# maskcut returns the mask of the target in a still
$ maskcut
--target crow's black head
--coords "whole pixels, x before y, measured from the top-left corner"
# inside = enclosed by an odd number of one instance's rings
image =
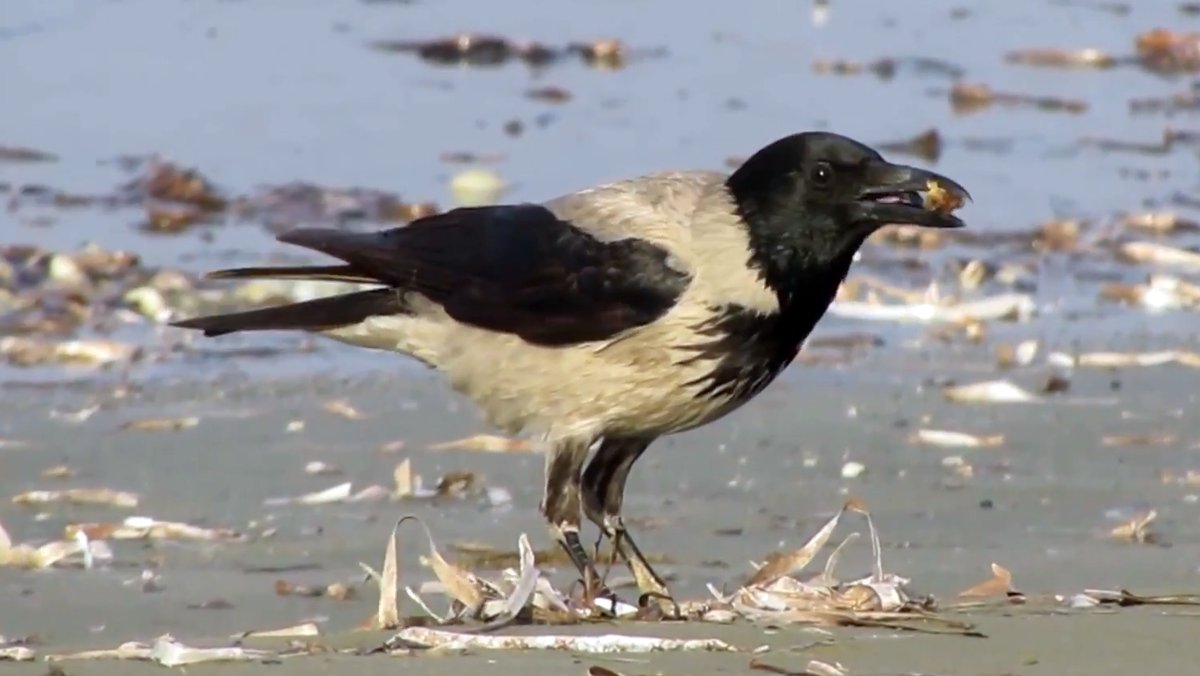
[[[841,276],[866,237],[885,224],[907,224],[938,228],[957,228],[965,225],[959,218],[924,208],[923,194],[929,181],[935,181],[950,194],[969,201],[968,191],[952,180],[929,171],[886,162],[876,150],[843,136],[822,132],[806,132],[782,138],[756,152],[725,181],[749,232],[754,252],[750,263],[760,269],[771,286],[777,289],[829,267],[840,268]]]

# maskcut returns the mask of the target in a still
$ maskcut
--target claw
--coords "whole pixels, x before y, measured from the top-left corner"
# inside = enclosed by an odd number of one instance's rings
[[[628,564],[636,582],[641,596],[648,602],[652,599],[657,600],[662,613],[667,614],[669,608],[678,616],[678,605],[674,601],[666,584],[651,566],[644,555],[630,536],[619,517],[608,519],[605,528],[614,548]]]

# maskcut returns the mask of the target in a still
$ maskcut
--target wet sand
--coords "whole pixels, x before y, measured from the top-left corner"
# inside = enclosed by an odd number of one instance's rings
[[[750,407],[716,425],[663,441],[633,473],[626,512],[635,523],[652,517],[657,527],[636,531],[646,550],[669,554],[674,592],[683,599],[706,597],[705,585],[735,586],[768,551],[801,545],[848,494],[867,501],[882,536],[885,569],[912,578],[915,590],[945,599],[988,576],[992,561],[1010,568],[1022,592],[1074,594],[1088,588],[1175,592],[1199,589],[1200,532],[1193,488],[1162,485],[1158,472],[1196,469],[1200,431],[1184,412],[1195,404],[1190,371],[1168,368],[1077,373],[1063,399],[1035,405],[947,405],[928,378],[976,379],[989,368],[986,353],[899,350],[844,369],[797,366]],[[454,542],[481,542],[508,551],[522,531],[546,545],[537,510],[541,464],[537,455],[428,450],[430,444],[485,431],[472,410],[427,373],[398,367],[393,375],[353,379],[320,376],[251,382],[232,373],[199,383],[152,383],[119,399],[67,389],[5,388],[15,414],[5,418],[2,437],[31,445],[0,451],[0,466],[8,491],[92,484],[141,493],[137,514],[254,532],[278,528],[271,540],[213,545],[113,542],[117,559],[111,570],[0,571],[4,608],[0,634],[40,636],[46,653],[149,639],[167,630],[189,645],[222,640],[233,632],[282,627],[316,618],[331,644],[370,645],[383,635],[348,632],[373,613],[373,592],[362,584],[357,561],[379,567],[391,521],[405,511],[426,519],[444,551]],[[888,636],[875,630],[833,629],[834,646],[816,648],[810,657],[842,661],[856,673],[923,670],[933,673],[1117,674],[1150,662],[1165,673],[1183,673],[1171,646],[1194,630],[1195,617],[1164,617],[1180,610],[1128,609],[1113,613],[1051,616],[1014,609],[1010,618],[991,611],[971,617],[989,638]],[[388,484],[394,464],[406,456],[428,481],[454,469],[469,469],[513,493],[512,507],[501,510],[472,501],[264,507],[265,498],[307,493],[345,481]],[[622,623],[611,630],[724,638],[745,649],[770,644],[769,661],[798,668],[807,657],[773,652],[819,639],[811,630],[708,625],[661,626]],[[40,512],[4,503],[0,517],[18,541],[53,540],[66,523],[116,516],[104,508],[51,506]],[[658,655],[608,667],[629,673],[744,671],[750,655]],[[1101,536],[1115,525],[1106,511],[1153,506],[1164,545],[1127,545]],[[966,450],[914,447],[906,437],[921,426],[1007,435],[1000,448]],[[274,594],[276,579],[309,586],[348,581],[365,593],[357,600],[301,599]],[[290,670],[390,669],[390,658],[292,657]],[[504,668],[580,671],[572,655],[491,655]],[[198,416],[200,425],[178,433],[118,431],[126,420],[164,416]],[[415,562],[425,545],[415,529],[402,531],[401,565],[407,585],[433,578]],[[1104,435],[1178,434],[1178,441],[1164,446],[1123,448],[1102,445]],[[861,539],[844,555],[840,568],[847,576],[870,570],[870,549]],[[406,659],[414,670],[467,666],[486,656]],[[147,561],[156,562],[164,589],[145,594],[136,581]],[[102,409],[80,424],[50,418],[49,410],[72,411],[100,403]],[[941,459],[958,454],[977,469],[972,479],[954,478]],[[367,417],[350,421],[321,407],[333,398],[346,400]],[[315,459],[343,468],[345,477],[307,476],[302,467]],[[78,478],[56,481],[37,478],[57,463],[77,469]],[[864,463],[869,471],[857,480],[839,477],[845,459]],[[70,673],[107,673],[126,665],[68,664]],[[246,567],[312,566],[301,572],[251,573]],[[229,609],[188,609],[216,598],[233,604]],[[1014,374],[1016,382],[1036,382],[1041,371]],[[285,431],[294,419],[306,421],[303,432]],[[850,517],[839,532],[864,529]],[[561,569],[552,578],[563,586],[571,579]],[[261,667],[221,667],[231,674]]]

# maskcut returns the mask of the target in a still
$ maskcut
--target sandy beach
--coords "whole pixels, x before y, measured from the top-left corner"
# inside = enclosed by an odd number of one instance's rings
[[[46,545],[81,528],[112,551],[87,570],[73,562],[38,571],[0,565],[0,652],[28,647],[33,660],[0,664],[0,674],[46,674],[46,658],[169,635],[190,646],[229,646],[236,634],[313,623],[319,636],[247,640],[246,646],[293,653],[277,664],[233,663],[186,667],[216,673],[446,673],[481,668],[497,673],[740,674],[763,670],[754,660],[800,675],[810,660],[841,664],[849,675],[1019,676],[1190,672],[1200,596],[1142,604],[1155,594],[1200,594],[1200,427],[1195,412],[1200,261],[1196,256],[1195,134],[1187,128],[1197,103],[1194,37],[1152,29],[1196,23],[1186,6],[1016,2],[998,5],[762,2],[749,14],[734,3],[567,3],[560,7],[515,0],[492,12],[476,0],[182,3],[15,0],[0,22],[8,106],[0,138],[1,252],[0,265],[0,522],[15,544]],[[831,129],[887,148],[888,157],[934,167],[972,190],[965,231],[936,240],[889,232],[866,246],[841,299],[793,367],[752,404],[715,424],[659,442],[633,472],[624,511],[640,546],[658,560],[680,602],[734,592],[770,553],[800,548],[847,502],[867,507],[880,538],[883,571],[910,579],[909,593],[986,637],[935,635],[875,627],[617,621],[573,626],[508,626],[500,635],[614,633],[724,640],[736,651],[609,655],[520,650],[391,656],[367,653],[396,632],[356,630],[375,614],[377,593],[359,563],[381,568],[390,529],[401,514],[419,515],[450,562],[514,552],[523,532],[537,550],[551,546],[538,512],[543,459],[514,440],[492,439],[493,453],[445,446],[494,431],[436,375],[402,358],[285,334],[203,341],[161,325],[170,316],[312,292],[311,288],[230,288],[198,279],[205,269],[280,259],[272,234],[298,223],[376,229],[460,202],[463,180],[498,182],[497,200],[539,200],[606,180],[664,168],[724,168],[764,140],[803,129]],[[817,573],[837,542],[857,531],[836,568],[842,581],[870,575],[874,566],[865,518],[849,511],[805,573]],[[435,578],[418,560],[429,551],[420,529],[405,524],[398,537],[401,584],[416,588]],[[210,537],[100,538],[130,516],[190,525]],[[56,661],[70,676],[161,671],[152,661]],[[396,469],[405,462],[424,490],[455,476],[468,490],[396,500]],[[1012,403],[949,401],[948,387],[1003,380]],[[964,597],[960,593],[993,577],[993,565],[1012,573],[1010,596]],[[556,588],[569,588],[573,574],[553,557],[539,566]],[[104,504],[74,504],[52,492],[105,488]],[[1090,606],[1097,590],[1129,591],[1141,601]],[[422,611],[401,593],[403,616]]]

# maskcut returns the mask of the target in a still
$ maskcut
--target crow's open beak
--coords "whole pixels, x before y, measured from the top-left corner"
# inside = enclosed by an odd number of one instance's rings
[[[971,200],[969,193],[957,182],[936,173],[913,167],[888,163],[881,160],[872,164],[866,172],[865,186],[860,192],[856,201],[860,219],[880,226],[888,224],[907,224],[935,228],[959,228],[965,225],[960,218],[926,208],[924,196],[933,181],[948,193],[963,202]]]

